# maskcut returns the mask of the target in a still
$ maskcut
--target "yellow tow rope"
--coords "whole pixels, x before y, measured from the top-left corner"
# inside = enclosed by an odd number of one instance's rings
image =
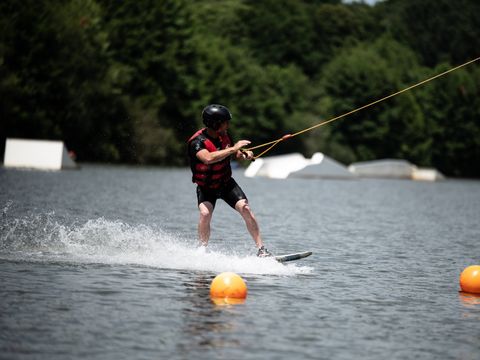
[[[262,156],[269,151],[279,143],[283,141],[299,135],[342,118],[374,105],[395,96],[431,81],[468,65],[479,60],[480,60],[480,56],[474,59],[450,69],[427,79],[410,86],[402,90],[396,92],[377,100],[355,109],[348,112],[325,121],[319,123],[313,126],[300,131],[293,134],[287,134],[280,138],[276,140],[265,143],[252,147],[244,149],[250,151],[268,146],[270,146],[258,155],[252,159],[256,159]]]

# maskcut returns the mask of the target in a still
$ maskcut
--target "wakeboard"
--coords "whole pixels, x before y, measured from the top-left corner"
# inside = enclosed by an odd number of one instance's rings
[[[308,256],[312,255],[312,252],[310,251],[304,251],[306,252],[301,252],[293,253],[289,254],[279,255],[274,256],[275,260],[282,263],[286,262],[293,261],[308,257]]]

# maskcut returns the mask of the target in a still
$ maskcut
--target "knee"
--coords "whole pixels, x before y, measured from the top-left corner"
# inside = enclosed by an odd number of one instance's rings
[[[204,208],[200,208],[200,221],[208,222],[210,221],[212,217],[212,213],[211,210],[205,207]]]
[[[242,200],[238,202],[236,206],[237,210],[245,217],[253,217],[254,216],[252,211],[247,201],[246,200]]]

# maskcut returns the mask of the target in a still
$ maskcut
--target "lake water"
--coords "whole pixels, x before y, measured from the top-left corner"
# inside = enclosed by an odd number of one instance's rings
[[[480,359],[480,298],[459,293],[458,276],[466,266],[480,263],[480,182],[452,180],[434,183],[388,180],[354,180],[350,181],[246,178],[238,170],[234,175],[247,194],[260,225],[266,247],[275,253],[311,250],[314,254],[309,258],[285,265],[255,257],[255,247],[239,215],[222,202],[218,203],[212,224],[212,236],[207,253],[197,249],[196,231],[197,221],[195,186],[191,183],[189,170],[86,165],[79,171],[45,172],[0,169],[0,359],[434,359]],[[244,304],[223,306],[215,305],[209,298],[209,284],[215,276],[224,271],[234,271],[246,280],[249,293]]]

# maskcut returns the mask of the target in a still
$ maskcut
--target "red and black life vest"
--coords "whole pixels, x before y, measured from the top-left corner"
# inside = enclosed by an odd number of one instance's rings
[[[217,189],[227,182],[231,177],[232,173],[230,163],[230,156],[218,162],[211,164],[203,164],[197,157],[192,155],[190,159],[192,174],[192,182],[193,182],[202,187],[213,189]],[[231,138],[226,134],[219,135],[220,148],[217,148],[215,144],[206,136],[204,132],[206,128],[203,128],[195,133],[188,141],[188,144],[196,138],[200,136],[205,147],[209,152],[213,152],[225,149],[231,146],[232,144]]]

